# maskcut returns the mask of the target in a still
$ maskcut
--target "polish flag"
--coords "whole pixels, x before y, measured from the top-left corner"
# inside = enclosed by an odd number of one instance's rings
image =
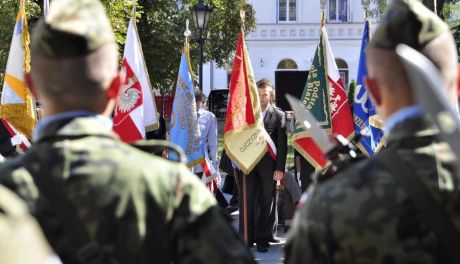
[[[338,134],[350,139],[354,136],[354,125],[351,110],[349,106],[346,93],[328,39],[327,32],[324,26],[321,29],[320,40],[316,51],[303,94],[301,100],[317,120],[319,125],[324,129],[327,134]],[[328,161],[323,153],[310,136],[310,135],[301,125],[296,125],[292,139],[294,148],[309,162],[318,170],[322,169],[326,166]]]
[[[136,26],[133,18],[130,19],[122,63],[122,72],[125,73],[126,80],[120,91],[116,106],[114,112],[113,124],[113,129],[120,137],[124,142],[133,142],[145,138],[146,132],[157,129],[159,125],[156,105],[153,96],[150,82],[146,67],[140,42]]]

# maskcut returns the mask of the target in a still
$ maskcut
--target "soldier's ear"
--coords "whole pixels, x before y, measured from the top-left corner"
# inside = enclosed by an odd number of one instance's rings
[[[109,87],[106,92],[107,97],[109,100],[112,99],[116,99],[120,90],[121,85],[125,82],[125,75],[122,73],[120,72],[119,71],[113,79]]]
[[[39,95],[36,90],[30,72],[29,73],[25,73],[25,81],[27,86],[31,92],[35,99],[39,99]]]
[[[377,107],[381,105],[381,95],[378,83],[376,79],[366,76],[364,81],[365,81],[366,88],[371,96],[373,100]]]

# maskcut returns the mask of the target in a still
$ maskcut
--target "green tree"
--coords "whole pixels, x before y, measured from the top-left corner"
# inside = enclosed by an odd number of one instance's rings
[[[452,31],[457,45],[457,49],[459,54],[459,62],[460,60],[460,21],[451,21],[450,18],[453,13],[458,7],[460,3],[460,0],[425,0],[421,0],[425,6],[427,6],[430,10],[435,11],[435,8],[439,17],[440,17],[448,23]],[[363,5],[370,4],[371,8],[369,11],[370,15],[378,13],[383,14],[387,8],[388,0],[361,0]],[[435,6],[435,1],[437,2]]]
[[[145,59],[153,87],[159,89],[163,95],[172,92],[177,75],[181,51],[184,43],[185,20],[190,19],[190,29],[193,33],[190,39],[191,49],[191,58],[196,72],[199,60],[199,47],[194,28],[190,10],[193,5],[197,4],[198,0],[138,0],[136,17]],[[214,61],[221,67],[228,63],[235,48],[238,35],[241,25],[239,10],[246,10],[246,16],[245,29],[246,33],[255,27],[255,15],[251,5],[247,4],[245,0],[210,0],[205,3],[214,8],[209,23],[204,51],[204,62]],[[3,75],[8,57],[9,47],[19,4],[19,0],[0,0],[0,34],[4,37],[0,39],[0,83],[3,84]],[[128,23],[132,13],[132,0],[102,0],[114,30],[121,55],[124,47]],[[43,0],[27,0],[27,14],[30,30],[42,14]]]
[[[349,85],[347,97],[348,98],[348,102],[350,106],[351,111],[353,114],[354,104],[354,99],[356,87],[356,82],[353,78],[350,83]]]
[[[420,0],[426,7],[433,11],[436,9],[437,14],[443,19],[447,18],[449,17],[445,17],[445,12],[446,8],[449,8],[448,5],[455,4],[459,2],[460,0]],[[361,0],[362,4],[364,5],[367,3],[371,4],[371,11],[370,9],[371,14],[376,12],[383,13],[386,9],[388,4],[388,0]]]
[[[192,35],[189,39],[192,63],[195,74],[197,74],[200,52],[197,33],[194,27],[190,10],[193,5],[197,4],[198,0],[186,0],[182,1],[162,0],[151,1],[147,0],[138,0],[144,12],[138,23],[138,27],[145,57],[152,85],[163,94],[168,94],[173,90],[177,74],[181,52],[185,39],[183,34],[185,30],[186,20],[190,19],[190,28]],[[210,18],[204,49],[204,62],[214,61],[221,67],[227,65],[235,49],[238,36],[241,27],[240,10],[245,10],[246,14],[245,29],[246,33],[255,27],[255,14],[251,5],[247,4],[245,0],[210,0],[205,3],[214,8],[213,12]]]

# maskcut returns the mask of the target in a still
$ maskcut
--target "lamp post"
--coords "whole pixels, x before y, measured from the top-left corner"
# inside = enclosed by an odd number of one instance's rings
[[[202,92],[203,88],[202,83],[203,77],[203,59],[204,53],[203,49],[204,43],[206,36],[205,32],[207,28],[210,15],[212,13],[212,9],[204,4],[203,0],[200,0],[198,4],[194,6],[191,10],[195,27],[198,31],[199,36],[200,52],[200,58],[199,81],[199,87]]]

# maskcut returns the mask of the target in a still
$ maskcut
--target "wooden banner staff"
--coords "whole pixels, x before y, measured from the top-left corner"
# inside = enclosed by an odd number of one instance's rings
[[[248,234],[248,220],[247,199],[247,178],[246,180],[247,175],[244,173],[242,173],[243,186],[243,219],[244,239],[247,245],[249,241]],[[245,26],[245,12],[244,10],[240,10],[240,16],[242,24],[241,26],[241,30],[244,34]],[[246,63],[245,58],[245,54],[243,54],[243,63]],[[244,47],[243,50],[244,52]]]

